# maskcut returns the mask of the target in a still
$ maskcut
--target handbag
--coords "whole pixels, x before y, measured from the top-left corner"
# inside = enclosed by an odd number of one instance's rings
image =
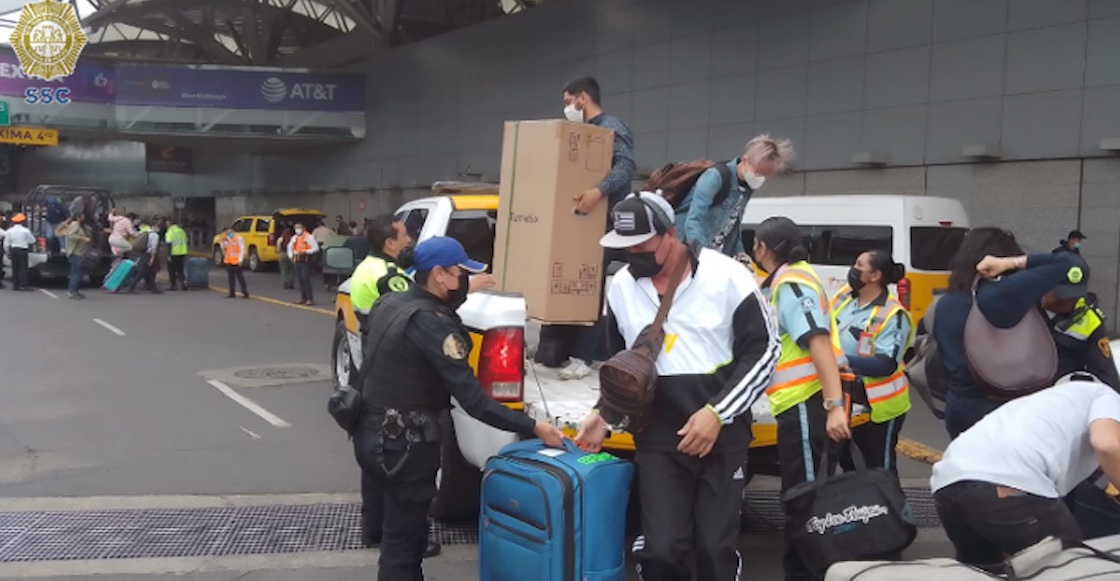
[[[970,369],[977,384],[991,395],[1002,398],[1012,398],[1032,393],[1051,386],[1058,370],[1058,355],[1051,331],[1037,308],[1031,308],[1016,325],[1007,329],[997,328],[988,321],[980,310],[976,296],[980,277],[976,277],[972,287],[973,304],[967,318],[964,333],[964,346]]]
[[[690,252],[686,249],[681,255],[672,273],[669,285],[662,299],[653,323],[640,332],[633,346],[616,354],[602,364],[599,373],[602,404],[609,412],[622,417],[620,425],[634,433],[642,431],[652,420],[651,414],[657,379],[656,359],[662,348],[664,337],[663,327],[672,304],[674,296],[690,260]]]
[[[947,372],[934,335],[935,313],[939,298],[930,303],[923,318],[926,333],[917,337],[914,343],[914,354],[905,366],[905,373],[911,386],[919,395],[937,419],[944,419],[945,405],[948,390],[947,381]]]
[[[899,482],[891,472],[883,468],[868,468],[858,446],[850,447],[855,470],[834,475],[830,471],[831,446],[826,444],[817,473],[819,479],[793,486],[782,495],[781,499],[787,518],[791,541],[811,571],[822,577],[830,565],[842,561],[892,558],[910,545],[917,536],[917,527],[909,505]]]

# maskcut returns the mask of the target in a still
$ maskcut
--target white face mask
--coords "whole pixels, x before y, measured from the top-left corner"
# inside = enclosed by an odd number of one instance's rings
[[[759,176],[749,171],[746,172],[745,181],[748,186],[753,190],[758,190],[765,183],[766,179],[765,177]]]
[[[304,229],[302,228],[297,228],[294,230],[296,234],[302,234],[304,231]]]
[[[564,109],[564,114],[567,120],[574,122],[583,122],[583,112],[577,109],[574,104],[568,104]]]

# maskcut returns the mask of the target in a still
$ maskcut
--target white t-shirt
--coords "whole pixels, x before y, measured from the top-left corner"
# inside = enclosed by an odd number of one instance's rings
[[[981,481],[1014,488],[1038,496],[1049,498],[1063,497],[1092,474],[1100,464],[1090,444],[1089,427],[1096,419],[1109,419],[1120,422],[1120,395],[1102,383],[1083,381],[1070,381],[1006,403],[961,434],[949,445],[942,460],[934,465],[930,482],[931,490],[936,491],[954,483],[967,480]]]

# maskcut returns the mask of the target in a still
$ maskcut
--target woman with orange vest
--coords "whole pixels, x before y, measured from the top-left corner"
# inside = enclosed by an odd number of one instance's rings
[[[227,298],[234,298],[236,293],[236,283],[239,281],[244,299],[249,297],[242,267],[247,255],[247,248],[244,238],[231,229],[229,229],[225,238],[221,243],[224,264],[227,270],[229,288]]]
[[[288,243],[287,254],[294,265],[300,288],[301,299],[295,304],[308,305],[313,305],[313,296],[311,276],[311,256],[319,251],[319,245],[316,239],[306,231],[305,225],[298,222],[295,226],[295,234]]]
[[[887,250],[873,250],[860,254],[848,274],[848,283],[833,296],[831,308],[839,333],[834,339],[845,355],[851,369],[862,378],[863,393],[854,394],[854,399],[871,406],[871,422],[853,428],[851,445],[858,446],[868,466],[886,468],[897,474],[895,447],[910,404],[908,382],[903,370],[902,359],[913,339],[913,325],[909,312],[886,286],[897,283],[905,276],[905,266],[894,262]],[[847,470],[852,464],[847,452],[841,460]]]
[[[835,324],[829,309],[829,302],[822,283],[807,261],[809,255],[802,233],[793,221],[785,217],[772,217],[762,222],[756,230],[752,254],[755,260],[769,275],[761,286],[777,314],[782,349],[778,365],[767,392],[772,413],[776,420],[782,493],[800,483],[816,480],[821,458],[829,439],[840,443],[850,437],[848,411],[842,390],[840,367],[845,364],[844,355],[834,346]],[[787,580],[815,579],[791,541],[785,554],[784,565]],[[787,535],[802,524],[786,522]]]

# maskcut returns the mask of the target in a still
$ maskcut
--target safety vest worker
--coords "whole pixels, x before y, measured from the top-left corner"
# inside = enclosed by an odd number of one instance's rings
[[[188,254],[189,239],[186,232],[177,224],[171,224],[165,234],[165,241],[170,247],[170,256],[184,256]]]
[[[412,280],[405,270],[411,266],[413,250],[411,244],[411,240],[403,223],[389,214],[384,214],[373,217],[367,228],[367,238],[370,244],[371,252],[356,268],[350,280],[350,293],[352,306],[360,316],[368,315],[370,309],[380,296],[389,292],[401,292],[411,287]]]
[[[844,353],[853,372],[862,378],[863,390],[858,390],[853,399],[871,406],[871,422],[853,428],[853,443],[858,446],[868,466],[887,468],[898,474],[895,449],[905,417],[910,408],[909,385],[902,360],[913,339],[914,327],[909,313],[897,298],[890,293],[887,285],[896,283],[905,276],[905,267],[894,262],[889,253],[881,249],[861,253],[848,274],[848,283],[835,294],[832,301],[832,311],[838,332],[833,338],[837,347]],[[841,463],[851,467],[850,459],[845,453]]]
[[[782,350],[776,370],[767,392],[777,427],[778,451],[782,492],[800,483],[817,480],[816,473],[828,439],[841,443],[850,437],[849,416],[842,388],[840,367],[845,364],[843,355],[834,345],[830,337],[835,334],[835,323],[829,310],[829,302],[819,278],[807,262],[808,254],[801,231],[793,221],[785,217],[771,217],[761,223],[755,233],[752,255],[759,265],[771,275],[761,284],[777,314]],[[786,579],[814,578],[794,544],[790,541],[784,560]],[[786,527],[788,536],[797,527]]]
[[[1086,372],[1116,390],[1120,391],[1120,381],[1110,347],[1109,337],[1104,325],[1105,315],[1096,305],[1096,297],[1088,292],[1090,270],[1088,265],[1080,256],[1074,255],[1075,265],[1068,270],[1064,281],[1042,298],[1042,306],[1046,310],[1059,357],[1058,374],[1059,378],[1075,372]]]

